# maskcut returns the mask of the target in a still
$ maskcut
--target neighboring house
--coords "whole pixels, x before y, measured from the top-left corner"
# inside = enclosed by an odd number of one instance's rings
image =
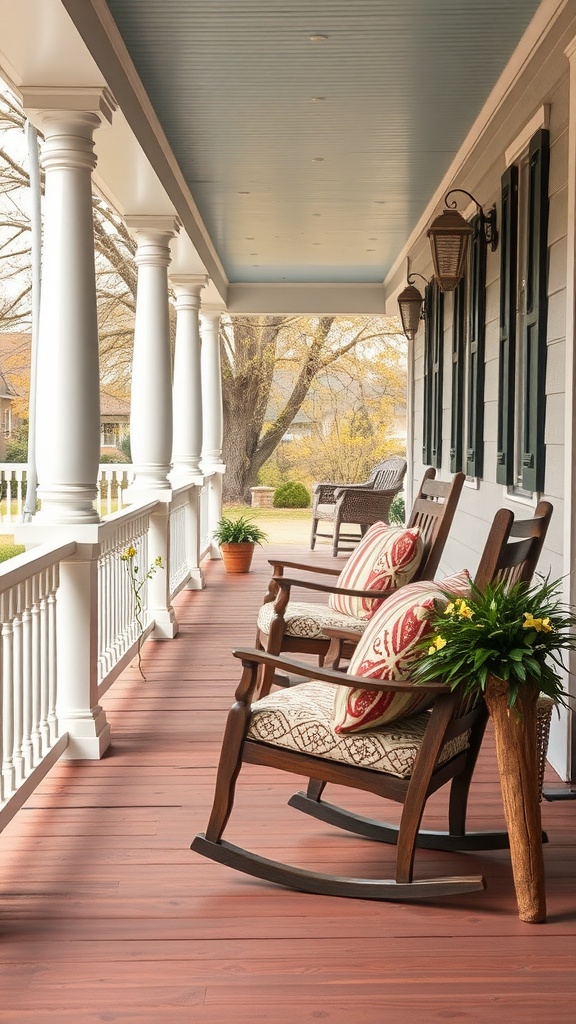
[[[6,453],[6,439],[12,436],[17,430],[22,421],[28,419],[31,357],[31,334],[23,332],[0,332],[0,462]],[[130,402],[126,400],[109,394],[101,389],[100,398],[101,424],[101,447],[113,454],[118,448],[123,439],[129,434]]]
[[[430,464],[444,477],[463,469],[467,479],[445,550],[442,573],[466,566],[473,574],[495,510],[505,505],[521,516],[529,516],[541,497],[554,504],[554,516],[539,567],[553,579],[563,578],[566,599],[576,603],[576,506],[575,493],[576,397],[575,320],[576,298],[576,5],[564,5],[530,46],[524,45],[506,69],[442,181],[430,181],[431,202],[384,284],[388,313],[398,310],[397,296],[406,287],[406,265],[429,281],[425,290],[428,315],[410,345],[409,356],[411,493]],[[476,202],[457,192],[452,196],[473,230],[464,278],[454,291],[441,292],[434,280],[428,228],[441,212],[450,189],[466,189],[486,212],[495,204],[499,239],[495,250],[487,239]],[[549,757],[562,776],[576,778],[576,731],[569,726],[573,712],[563,710],[553,719]],[[574,675],[569,684],[574,695]]]

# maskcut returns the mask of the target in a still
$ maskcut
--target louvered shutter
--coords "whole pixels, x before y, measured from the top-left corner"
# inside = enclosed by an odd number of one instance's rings
[[[434,282],[433,296],[432,329],[431,378],[431,463],[433,467],[441,468],[442,453],[443,397],[443,363],[444,341],[444,295],[440,290],[436,282]]]
[[[452,354],[451,425],[450,470],[454,473],[462,470],[463,460],[463,418],[464,396],[464,363],[465,341],[465,311],[466,289],[465,280],[462,280],[453,293]]]
[[[509,485],[515,483],[515,451],[514,447],[515,401],[516,324],[517,278],[518,202],[518,168],[512,164],[501,178],[500,280],[499,376],[498,407],[497,460],[496,478],[499,483]]]
[[[486,243],[479,215],[472,220],[473,235],[471,240],[469,284],[470,292],[468,344],[467,440],[466,467],[467,476],[481,477],[483,472],[484,375],[485,318]]]
[[[433,289],[432,281],[425,289],[425,306],[426,314],[424,338],[424,364],[423,387],[423,427],[422,460],[425,465],[431,465],[432,449],[432,423],[431,419],[432,403],[431,391],[432,383],[432,352],[433,348],[432,331]]]
[[[542,491],[544,487],[545,449],[544,441],[547,314],[547,264],[549,131],[541,128],[532,138],[529,149],[527,228],[526,311],[523,329],[523,342],[525,357],[524,371],[525,375],[524,386],[525,405],[522,411],[524,427],[524,449],[522,461],[522,486],[529,491]]]

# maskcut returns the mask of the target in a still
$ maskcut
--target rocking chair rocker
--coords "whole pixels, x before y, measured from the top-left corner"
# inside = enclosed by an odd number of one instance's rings
[[[409,681],[385,682],[319,668],[255,650],[234,651],[244,666],[234,705],[228,716],[219,766],[213,807],[206,833],[196,835],[191,848],[202,855],[253,876],[312,893],[384,900],[406,900],[476,891],[486,887],[482,875],[414,879],[414,859],[416,846],[449,851],[472,851],[505,848],[508,844],[506,832],[466,833],[465,822],[469,788],[486,725],[487,713],[484,702],[465,699],[441,683],[416,686]],[[310,778],[307,794],[297,793],[288,803],[322,820],[375,840],[396,845],[396,869],[394,879],[350,878],[317,873],[267,859],[221,839],[233,807],[236,782],[243,762],[273,767]],[[481,589],[491,580],[530,581],[540,554],[553,507],[541,501],[532,520],[514,521],[513,513],[502,508],[496,515],[475,577]],[[344,681],[351,686],[403,695],[429,694],[431,710],[353,735],[353,749],[361,737],[370,748],[369,759],[345,750],[347,737],[336,737],[329,727],[334,689]],[[376,794],[404,805],[399,827],[368,819],[321,801],[322,792],[329,781]],[[260,664],[298,673],[316,681],[277,691],[253,704]],[[427,797],[451,781],[447,833],[419,830]],[[400,732],[403,745],[412,744],[411,762],[401,776],[375,760],[375,744],[381,744],[381,759]],[[306,721],[295,744],[282,727],[293,712],[292,704],[307,700]],[[266,715],[264,739],[258,727]],[[386,614],[384,605],[376,614]]]

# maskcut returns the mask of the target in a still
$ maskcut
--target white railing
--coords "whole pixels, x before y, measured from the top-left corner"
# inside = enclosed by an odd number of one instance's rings
[[[108,688],[133,656],[153,626],[148,611],[146,574],[149,568],[148,538],[151,511],[155,506],[155,502],[144,506],[129,507],[112,515],[98,529],[100,552],[98,567],[98,677],[100,692]],[[135,548],[137,553],[132,562],[138,568],[137,578],[142,584],[138,596],[140,609],[138,615],[134,590],[129,573],[129,563],[121,559],[129,547]]]
[[[177,631],[170,599],[190,581],[191,589],[201,589],[200,556],[208,551],[219,489],[209,477],[202,491],[192,483],[173,490],[169,507],[159,500],[121,508],[98,523],[69,528],[79,535],[66,544],[43,544],[43,539],[51,528],[36,522],[17,531],[16,538],[39,545],[0,565],[0,829],[4,827],[66,748],[70,757],[100,757],[100,731],[109,729],[97,700],[135,656],[141,643],[152,632],[158,639],[171,638]],[[102,467],[108,482],[120,490],[132,467]],[[130,546],[136,549],[138,607],[124,554]],[[22,493],[24,467],[8,466]],[[156,558],[161,558],[164,570],[144,579]],[[64,527],[56,527],[56,538],[70,535]]]
[[[77,545],[73,542],[56,548],[47,545],[18,556],[0,566],[1,673],[0,680],[2,719],[0,738],[1,775],[0,780],[0,826],[4,826],[26,799],[66,746],[67,736],[60,736],[56,712],[57,692],[56,596],[59,583],[59,567],[62,559],[74,553]]]
[[[169,565],[169,592],[171,600],[186,584],[190,578],[190,552],[191,548],[190,525],[190,490],[186,489],[176,494],[171,504],[169,519],[170,541],[169,548],[170,552]]]
[[[0,524],[15,525],[23,521],[24,505],[26,494],[26,481],[27,463],[0,463]],[[130,464],[103,464],[99,466],[98,483],[98,493],[95,505],[101,517],[108,516],[125,505],[124,498],[125,490],[134,478],[134,470]]]
[[[96,507],[100,517],[109,516],[125,506],[124,498],[125,491],[134,478],[134,471],[132,465],[124,464],[103,464],[99,466],[98,483],[98,495],[96,501]]]

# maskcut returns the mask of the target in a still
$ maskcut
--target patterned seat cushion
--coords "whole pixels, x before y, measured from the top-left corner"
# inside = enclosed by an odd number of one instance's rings
[[[336,504],[320,504],[316,507],[315,514],[316,518],[324,520],[334,520],[336,515]]]
[[[429,712],[398,720],[393,724],[350,734],[334,734],[331,723],[336,686],[312,681],[294,687],[273,692],[253,704],[247,738],[269,745],[306,753],[319,757],[394,775],[403,778],[410,777],[413,764],[422,742],[429,716]],[[441,764],[468,747],[468,735],[464,734],[445,744],[437,762]]]
[[[302,602],[290,602],[284,612],[285,634],[294,637],[328,639],[323,631],[325,627],[352,629],[361,636],[368,622],[353,618],[331,609],[325,605]],[[272,620],[274,616],[274,602],[268,602],[261,607],[258,617],[258,629],[265,634],[269,634]]]
[[[468,595],[470,584],[469,574],[465,571],[441,582],[425,581],[409,584],[390,596],[375,613],[358,643],[350,662],[348,674],[389,681],[404,681],[409,679],[412,666],[419,655],[418,644],[430,629],[428,622],[429,616],[435,605],[448,600],[442,590],[464,597]],[[415,685],[411,692],[384,692],[342,685],[337,687],[334,709],[333,726],[336,733],[352,732],[390,723],[399,718],[415,714],[430,705],[431,697]]]
[[[370,527],[345,564],[337,581],[337,587],[358,590],[395,590],[407,584],[414,576],[421,562],[424,546],[418,528],[391,527],[383,522],[377,522]],[[328,603],[332,609],[361,619],[369,619],[381,603],[378,599],[335,593],[330,595]]]

